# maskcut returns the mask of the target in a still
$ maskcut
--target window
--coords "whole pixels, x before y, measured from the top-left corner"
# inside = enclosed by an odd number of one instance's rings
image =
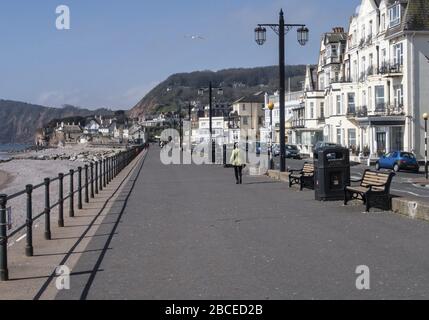
[[[332,45],[332,57],[337,57],[338,54],[336,45]]]
[[[369,38],[372,38],[373,28],[373,23],[372,19],[369,23],[369,30],[368,34]]]
[[[403,64],[403,43],[398,43],[393,46],[394,66],[402,66]]]
[[[246,111],[246,106],[244,103],[242,106],[242,111]]]
[[[383,13],[381,17],[380,28],[381,31],[385,31],[386,21],[386,15]]]
[[[351,114],[355,113],[355,93],[348,93],[348,113]]]
[[[375,86],[375,95],[376,111],[380,111],[384,110],[384,100],[385,102],[384,95],[384,86]]]
[[[341,97],[342,96],[338,95],[336,97],[336,113],[337,115],[341,115],[342,114],[341,101]]]
[[[324,104],[322,101],[320,104],[320,117],[323,119],[325,117],[324,112]]]
[[[400,8],[401,8],[399,4],[398,4],[396,5],[395,5],[389,9],[389,22],[390,20],[389,27],[391,28],[396,26],[400,24],[401,17],[400,16],[401,12]]]
[[[403,85],[397,85],[399,86],[394,86],[394,106],[397,107],[402,107],[403,105]]]
[[[248,117],[242,117],[243,123],[243,125],[248,125]]]
[[[337,128],[337,144],[341,144],[342,140],[342,130],[341,128]]]
[[[351,147],[356,146],[356,129],[348,129],[348,146]]]
[[[310,105],[310,119],[313,119],[314,117],[314,102],[311,102]]]

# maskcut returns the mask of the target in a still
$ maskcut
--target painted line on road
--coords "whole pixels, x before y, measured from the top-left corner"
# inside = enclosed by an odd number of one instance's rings
[[[26,238],[27,235],[25,233],[23,236],[19,237],[16,241],[17,243],[21,241],[25,238]]]
[[[396,189],[392,189],[392,191],[398,192],[401,193],[405,193],[418,197],[425,198],[429,198],[429,196],[420,195],[416,193],[409,191],[400,190]]]

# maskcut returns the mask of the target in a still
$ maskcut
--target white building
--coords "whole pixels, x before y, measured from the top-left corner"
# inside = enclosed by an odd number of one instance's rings
[[[416,152],[421,157],[423,153],[422,114],[428,111],[429,91],[423,88],[429,88],[429,0],[419,0],[398,1],[392,0],[363,0],[351,20],[346,48],[338,79],[333,79],[326,86],[327,91],[325,100],[329,109],[327,124],[330,128],[326,131],[328,140],[352,147],[353,143],[358,151],[366,151],[373,157],[394,150],[403,150]]]

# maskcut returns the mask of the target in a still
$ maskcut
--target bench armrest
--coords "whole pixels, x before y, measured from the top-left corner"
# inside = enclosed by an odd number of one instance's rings
[[[364,179],[362,178],[358,179],[350,179],[351,182],[357,183],[362,181]]]
[[[296,172],[301,173],[304,171],[301,169],[296,170],[298,169],[296,169],[291,170],[287,171],[290,173],[295,173]]]

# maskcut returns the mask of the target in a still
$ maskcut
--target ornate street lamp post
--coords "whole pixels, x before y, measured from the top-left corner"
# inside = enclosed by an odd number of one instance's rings
[[[210,138],[209,138],[211,145],[212,163],[215,164],[216,162],[216,143],[214,139],[213,138],[213,127],[212,123],[213,113],[213,92],[212,81],[211,83],[210,81],[208,90],[209,92],[209,128]],[[198,90],[198,93],[200,96],[205,94],[203,93],[208,89],[202,88]],[[221,96],[224,92],[222,88],[217,88],[217,94]]]
[[[268,104],[268,108],[270,112],[270,124],[269,131],[270,129],[269,138],[270,143],[269,141],[268,155],[269,165],[269,169],[272,170],[274,169],[273,152],[273,113],[274,105],[272,102]]]
[[[258,45],[263,45],[266,41],[266,27],[270,27],[279,37],[279,57],[280,85],[279,83],[280,91],[280,140],[280,172],[286,172],[286,161],[285,116],[285,60],[285,34],[293,28],[298,26],[297,38],[298,36],[298,43],[303,46],[309,41],[309,29],[303,24],[285,24],[283,9],[281,10],[278,24],[259,24],[255,30],[255,40]]]
[[[428,156],[428,126],[429,114],[425,113],[424,115],[423,113],[423,119],[425,122],[425,168],[426,180],[429,179]]]

